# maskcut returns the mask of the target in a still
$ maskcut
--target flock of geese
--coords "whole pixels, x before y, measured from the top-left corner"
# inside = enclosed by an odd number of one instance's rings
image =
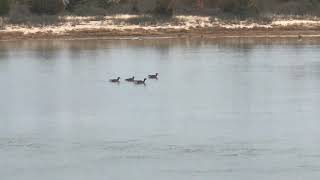
[[[147,79],[148,78],[144,78],[144,80],[135,80],[135,79],[134,75],[133,77],[125,79],[125,81],[129,82],[133,82],[135,84],[139,84],[137,85],[141,84],[145,85],[145,83]],[[156,74],[148,75],[149,80],[150,79],[158,79],[158,73],[154,73]],[[112,83],[120,83],[120,79],[122,78],[119,77],[115,79],[112,79],[108,80]]]

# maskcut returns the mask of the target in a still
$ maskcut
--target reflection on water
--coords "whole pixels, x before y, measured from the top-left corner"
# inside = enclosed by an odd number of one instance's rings
[[[320,179],[319,115],[318,108],[320,104],[320,44],[318,39],[305,39],[301,41],[294,39],[260,39],[237,38],[227,39],[97,40],[0,42],[0,174],[5,179],[104,179],[271,179]],[[126,78],[134,75],[139,79],[157,72],[161,75],[159,80],[147,80],[147,86],[137,86],[123,81],[118,85],[109,83],[107,79],[119,76]]]

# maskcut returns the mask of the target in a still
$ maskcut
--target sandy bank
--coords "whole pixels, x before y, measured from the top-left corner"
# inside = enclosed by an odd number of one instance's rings
[[[189,36],[212,37],[288,37],[306,36],[313,37],[320,37],[320,18],[297,19],[293,18],[286,19],[284,18],[274,18],[268,22],[244,21],[229,21],[211,17],[191,16],[177,16],[171,19],[152,19],[152,17],[132,15],[119,15],[117,16],[106,16],[102,18],[88,17],[60,17],[61,21],[59,24],[42,26],[22,25],[18,25],[8,24],[4,25],[0,31],[0,40],[31,39],[47,39],[70,38],[99,38],[148,36],[153,37],[174,37]]]

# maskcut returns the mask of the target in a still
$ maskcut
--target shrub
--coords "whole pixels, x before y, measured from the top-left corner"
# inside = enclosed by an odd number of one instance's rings
[[[17,4],[12,4],[9,15],[9,22],[14,24],[18,24],[26,22],[27,19],[31,14],[27,5],[23,5],[19,3],[15,3]]]
[[[99,0],[99,4],[103,6],[105,8],[111,6],[118,5],[120,2],[120,0]]]
[[[38,14],[55,14],[62,10],[64,7],[64,5],[61,0],[32,0],[31,3],[31,11]]]
[[[157,0],[156,2],[156,6],[154,10],[155,13],[159,15],[165,16],[169,16],[169,17],[173,15],[174,13],[174,7],[169,7],[170,3],[170,1],[168,0]]]
[[[4,20],[1,16],[0,18],[0,30],[4,30],[6,25]]]
[[[9,11],[9,0],[0,0],[0,15],[4,15],[8,13]]]
[[[106,13],[105,9],[99,7],[93,6],[79,5],[75,7],[74,6],[73,13],[74,14],[80,16],[104,16]]]
[[[317,14],[317,11],[319,14],[319,5],[320,1],[318,0],[302,0],[298,1],[294,0],[290,0],[282,3],[277,6],[276,5],[275,11],[276,13],[281,14],[301,15],[312,14]]]
[[[12,5],[9,15],[8,19],[9,23],[14,24],[24,24],[30,26],[34,26],[53,25],[57,25],[64,21],[59,16],[53,15],[35,15],[31,14],[31,13],[28,6],[27,5],[19,4],[20,3]]]
[[[220,0],[218,3],[218,7],[224,11],[225,12],[230,13],[237,14],[241,16],[254,15],[258,14],[259,10],[258,12],[257,1],[255,0]]]

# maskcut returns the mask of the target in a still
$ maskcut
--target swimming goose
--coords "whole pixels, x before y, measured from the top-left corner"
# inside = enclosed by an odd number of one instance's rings
[[[128,78],[124,80],[126,81],[131,82],[134,82],[134,76],[132,78]]]
[[[148,75],[149,79],[157,79],[158,77],[158,73],[154,74],[156,75]]]
[[[115,83],[120,82],[120,77],[116,78],[118,79],[111,79],[108,81]]]
[[[148,79],[144,78],[144,80],[138,80],[134,81],[136,85],[137,84],[145,84],[145,81]]]

